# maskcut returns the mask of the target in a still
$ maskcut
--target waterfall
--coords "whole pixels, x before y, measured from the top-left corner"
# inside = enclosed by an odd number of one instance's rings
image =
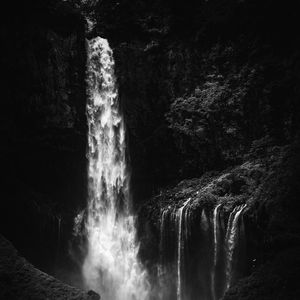
[[[213,300],[216,300],[216,271],[218,255],[219,243],[220,236],[219,227],[219,216],[221,205],[222,204],[218,204],[214,209],[213,214],[213,246],[214,244],[213,253],[213,259],[212,278],[211,282],[212,284],[211,288],[212,290]]]
[[[166,267],[165,268],[164,253],[165,233],[166,225],[166,221],[168,214],[168,209],[164,209],[161,214],[160,231],[160,237],[159,252],[160,256],[159,259],[160,261],[158,265],[158,272],[159,288],[158,299],[163,300],[164,294],[164,279]]]
[[[239,205],[233,208],[229,215],[227,210],[223,204],[217,204],[213,209],[209,210],[200,205],[198,209],[191,209],[191,199],[190,198],[179,208],[170,207],[163,209],[161,213],[160,232],[160,253],[159,276],[160,280],[169,279],[159,286],[162,288],[159,299],[164,300],[193,300],[197,298],[207,300],[216,300],[221,299],[225,292],[236,279],[240,278],[244,274],[243,265],[244,253],[245,249],[242,247],[244,236],[244,230],[243,215],[246,205]],[[177,266],[173,276],[177,276],[176,291],[170,280],[170,275],[167,273],[173,270],[165,264],[170,265],[170,261],[174,256],[173,264]],[[176,252],[175,256],[171,253],[173,244],[177,246],[172,250]],[[178,232],[174,235],[170,232],[172,228]],[[240,269],[240,274],[237,269]]]
[[[182,241],[182,218],[183,210],[184,206],[178,210],[178,240],[177,259],[177,300],[181,300],[182,293],[181,286],[181,271],[182,265],[181,267],[182,259],[182,255],[183,249],[184,241]]]
[[[177,213],[178,235],[178,239],[177,260],[177,300],[182,300],[182,270],[184,267],[184,257],[185,241],[187,240],[188,230],[187,225],[188,227],[188,218],[189,214],[188,213],[188,205],[191,199],[190,197],[183,205],[183,206],[179,208]]]
[[[158,292],[157,297],[154,297],[154,299],[167,300],[172,300],[177,298],[177,281],[173,279],[177,277],[178,269],[177,265],[178,259],[178,211],[170,206],[169,206],[161,211],[160,229],[159,258],[160,261],[158,267]],[[173,263],[176,261],[176,264]]]
[[[244,227],[239,224],[243,221],[242,218],[242,214],[246,206],[245,204],[237,207],[236,207],[230,215],[227,229],[226,238],[226,290],[230,287],[232,279],[234,252],[234,251],[238,244],[239,240],[238,232],[241,227]]]
[[[88,244],[87,254],[82,268],[83,274],[87,287],[100,293],[102,298],[108,300],[143,300],[148,299],[148,284],[146,274],[137,258],[138,248],[135,239],[136,232],[134,221],[134,217],[131,212],[129,189],[129,177],[127,171],[125,152],[125,132],[124,121],[119,109],[118,94],[114,72],[114,63],[113,54],[106,39],[98,37],[88,41],[87,50],[88,54],[87,65],[87,90],[88,100],[87,107],[88,133],[88,148],[87,152],[88,162],[88,202],[86,228]]]

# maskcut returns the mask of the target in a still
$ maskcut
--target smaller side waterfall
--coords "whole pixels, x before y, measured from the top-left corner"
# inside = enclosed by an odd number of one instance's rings
[[[182,300],[182,271],[184,268],[184,257],[185,243],[187,239],[188,234],[188,230],[187,226],[188,222],[188,205],[191,199],[189,198],[183,205],[183,206],[179,208],[177,213],[178,233],[178,240],[177,261],[177,298],[178,300]]]
[[[247,205],[243,205],[236,207],[232,213],[231,212],[226,235],[226,289],[230,288],[233,272],[234,272],[233,268],[234,252],[239,242],[239,238],[244,238],[239,236],[239,230],[243,230],[244,225],[243,224],[243,212],[246,206]]]
[[[212,274],[212,278],[211,282],[212,284],[211,288],[212,290],[213,300],[216,300],[216,275],[217,269],[216,271],[217,265],[218,253],[220,241],[220,237],[219,224],[220,220],[219,219],[219,215],[221,207],[221,204],[219,204],[214,208],[213,215],[213,236],[214,250],[213,265]]]
[[[242,246],[245,238],[243,216],[246,206],[245,204],[234,207],[230,213],[222,204],[217,204],[212,210],[199,206],[195,208],[191,205],[192,201],[190,198],[179,208],[169,207],[164,209],[161,214],[160,232],[161,236],[160,247],[160,260],[159,273],[160,279],[163,283],[163,290],[160,297],[161,300],[193,300],[197,298],[205,300],[216,300],[221,299],[227,289],[239,278],[244,275],[236,269],[241,269],[240,265],[245,265],[241,262],[245,257],[245,250]],[[170,279],[164,280],[173,270],[173,276],[177,276],[176,291]],[[172,260],[174,268],[169,267]],[[172,230],[178,231],[172,234]]]
[[[182,217],[184,206],[178,210],[178,238],[177,263],[177,299],[180,300],[182,295],[181,286],[182,285],[181,278],[182,259],[182,255],[184,243],[182,235]]]
[[[160,262],[158,268],[159,289],[158,294],[158,299],[163,300],[172,300],[177,298],[177,281],[173,279],[177,277],[178,269],[177,265],[178,257],[177,259],[178,247],[178,213],[175,208],[169,207],[164,209],[161,213],[160,236],[160,243],[159,247],[160,251]]]

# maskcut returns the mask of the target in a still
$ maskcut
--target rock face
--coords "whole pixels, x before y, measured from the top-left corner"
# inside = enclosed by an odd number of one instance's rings
[[[2,107],[0,115],[1,145],[0,155],[1,173],[1,199],[1,211],[6,212],[1,219],[1,230],[27,258],[40,267],[52,272],[54,266],[53,261],[66,260],[59,255],[65,251],[72,227],[72,220],[78,209],[85,204],[86,161],[85,156],[86,143],[85,96],[85,23],[80,13],[61,1],[33,1],[25,3],[10,3],[5,11],[1,11],[1,47]]]
[[[52,300],[99,300],[100,296],[92,291],[88,292],[84,292],[76,288],[67,285],[39,270],[35,268],[23,258],[19,256],[15,249],[4,237],[0,236],[0,289],[1,287],[0,296],[1,299],[5,299],[16,300],[20,299],[25,300],[43,300],[47,299]]]

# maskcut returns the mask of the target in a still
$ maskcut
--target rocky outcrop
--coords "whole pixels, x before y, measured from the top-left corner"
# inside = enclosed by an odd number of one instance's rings
[[[4,237],[0,236],[0,298],[5,299],[16,300],[20,299],[25,300],[43,300],[47,299],[52,300],[60,300],[64,299],[69,300],[99,300],[100,296],[93,291],[85,292],[65,284],[41,271],[36,268],[23,258],[19,256],[16,250]]]

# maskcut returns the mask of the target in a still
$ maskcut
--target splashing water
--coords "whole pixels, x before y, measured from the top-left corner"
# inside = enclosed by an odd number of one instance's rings
[[[98,37],[88,42],[87,76],[87,87],[88,99],[87,108],[88,130],[88,151],[87,155],[89,160],[88,173],[89,184],[88,189],[88,215],[86,225],[88,244],[88,251],[83,266],[83,274],[87,287],[100,293],[102,298],[108,300],[148,300],[148,286],[147,275],[137,258],[138,248],[135,239],[136,232],[134,224],[134,216],[130,213],[129,180],[127,170],[125,152],[125,133],[124,122],[119,109],[118,94],[114,72],[114,63],[113,54],[106,39]]]

